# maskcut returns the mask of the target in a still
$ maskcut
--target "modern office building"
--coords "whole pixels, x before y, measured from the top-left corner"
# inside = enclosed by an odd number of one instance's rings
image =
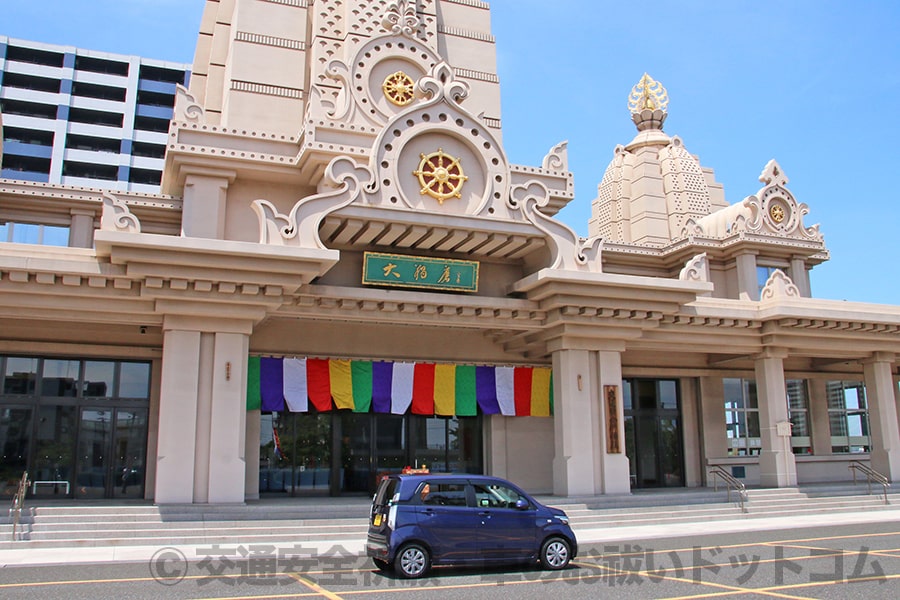
[[[4,155],[0,176],[11,179],[128,191],[158,193],[169,125],[173,112],[176,84],[187,85],[189,76],[188,65],[0,37],[0,110],[4,115],[3,139]]]
[[[37,496],[146,497],[158,503],[240,502],[265,495],[369,493],[380,474],[408,466],[495,474],[513,479],[532,491],[564,495],[623,494],[637,488],[704,486],[717,467],[751,484],[776,487],[849,479],[854,462],[900,478],[900,433],[897,408],[900,307],[811,298],[809,272],[830,257],[819,229],[804,222],[816,210],[793,196],[786,173],[774,159],[730,198],[680,138],[663,131],[668,99],[661,84],[639,74],[629,102],[636,135],[609,150],[607,172],[579,176],[600,181],[586,241],[553,217],[574,196],[564,143],[550,149],[540,165],[510,165],[503,148],[499,85],[488,4],[479,0],[230,0],[207,0],[189,87],[178,87],[159,195],[0,179],[0,219],[68,228],[69,248],[0,241],[0,485],[31,470]]]

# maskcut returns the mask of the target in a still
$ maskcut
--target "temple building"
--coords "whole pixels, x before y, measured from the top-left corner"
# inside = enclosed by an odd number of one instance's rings
[[[178,85],[158,194],[0,178],[0,221],[69,227],[68,247],[0,241],[0,484],[6,491],[28,469],[35,497],[142,498],[165,503],[238,503],[262,497],[370,493],[380,476],[407,467],[491,474],[511,479],[533,492],[567,496],[625,494],[640,488],[706,486],[716,468],[757,487],[849,480],[853,462],[869,466],[893,479],[900,477],[900,431],[897,408],[900,307],[811,298],[810,271],[830,257],[819,227],[804,221],[815,210],[793,196],[785,170],[774,160],[760,167],[759,184],[733,200],[679,137],[663,131],[669,100],[662,84],[638,72],[628,103],[636,136],[611,149],[607,172],[578,174],[599,181],[586,240],[554,216],[575,197],[565,141],[550,149],[539,165],[510,165],[503,147],[500,97],[489,5],[479,0],[207,0],[188,88]]]

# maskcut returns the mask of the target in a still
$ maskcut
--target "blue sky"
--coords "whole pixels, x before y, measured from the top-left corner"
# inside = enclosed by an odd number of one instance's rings
[[[812,271],[812,290],[815,297],[900,305],[900,277],[896,273],[900,198],[894,178],[900,171],[900,118],[895,107],[900,91],[900,2],[892,0],[687,0],[646,4],[589,0],[494,0],[491,4],[503,98],[504,143],[511,163],[537,165],[553,145],[567,139],[570,167],[575,174],[576,198],[559,216],[581,235],[586,235],[591,202],[616,144],[627,144],[636,134],[627,110],[628,93],[645,71],[668,88],[670,100],[666,133],[679,135],[704,166],[712,167],[732,204],[760,189],[757,177],[768,160],[776,158],[790,179],[789,190],[810,208],[805,225],[820,224],[832,259]],[[0,35],[181,62],[191,62],[204,0],[0,0]]]

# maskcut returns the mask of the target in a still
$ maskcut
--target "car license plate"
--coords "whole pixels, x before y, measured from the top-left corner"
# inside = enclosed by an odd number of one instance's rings
[[[378,528],[381,524],[383,519],[383,515],[381,514],[375,514],[373,521],[373,525]]]

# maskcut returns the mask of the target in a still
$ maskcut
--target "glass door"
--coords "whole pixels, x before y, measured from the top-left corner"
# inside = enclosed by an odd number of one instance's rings
[[[5,407],[0,407],[0,490],[5,498],[11,498],[15,494],[20,480],[28,465],[28,448],[30,433],[32,412],[31,408]],[[33,474],[28,475],[33,479]]]
[[[359,492],[369,494],[374,488],[374,479],[372,471],[372,457],[374,453],[371,415],[363,413],[341,412],[336,414],[337,426],[340,432],[339,437],[341,461],[334,467],[339,467],[339,473],[332,486],[332,493],[339,492],[350,493]],[[340,486],[337,490],[336,485]]]
[[[636,488],[684,487],[683,464],[683,446],[680,425],[680,408],[677,380],[661,380],[640,379],[624,381],[624,395],[626,451],[630,464],[631,485]]]
[[[84,408],[81,412],[77,435],[74,498],[143,498],[146,455],[147,409],[110,409]]]
[[[34,471],[31,475],[33,482],[33,495],[37,498],[51,498],[70,497],[73,481],[76,433],[78,428],[78,410],[76,406],[53,405],[39,407],[35,439]]]
[[[117,409],[115,413],[115,427],[112,438],[113,443],[112,462],[112,498],[142,498],[144,491],[144,483],[146,456],[147,409]]]
[[[105,498],[109,481],[110,470],[112,463],[110,459],[110,448],[112,439],[113,417],[113,410],[82,409],[78,432],[77,454],[74,498]]]

